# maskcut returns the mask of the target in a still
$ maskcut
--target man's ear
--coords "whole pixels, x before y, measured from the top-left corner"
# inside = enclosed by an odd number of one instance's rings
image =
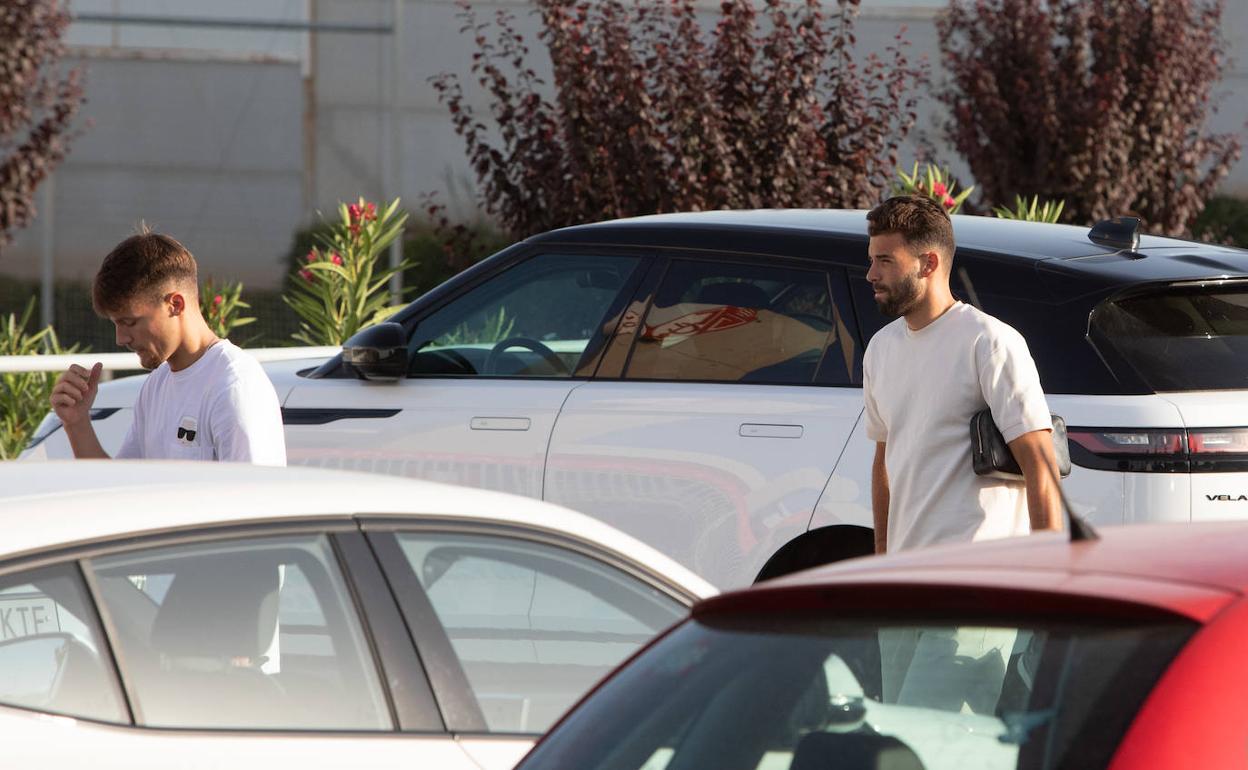
[[[179,316],[186,310],[186,302],[182,292],[174,290],[168,297],[168,301],[170,308],[171,315],[175,316]]]
[[[940,268],[940,258],[939,253],[933,250],[924,252],[919,255],[921,266],[921,277],[929,277],[935,274]]]

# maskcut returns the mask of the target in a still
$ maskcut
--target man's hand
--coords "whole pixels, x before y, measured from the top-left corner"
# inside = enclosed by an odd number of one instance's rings
[[[1062,504],[1059,485],[1060,481],[1050,430],[1038,430],[1024,434],[1008,444],[1024,475],[1029,516],[1032,531],[1059,530],[1063,529]]]
[[[72,365],[58,378],[50,397],[50,404],[55,414],[67,428],[88,424],[90,420],[90,410],[97,394],[102,367],[102,363],[96,363],[90,371],[78,365]]]

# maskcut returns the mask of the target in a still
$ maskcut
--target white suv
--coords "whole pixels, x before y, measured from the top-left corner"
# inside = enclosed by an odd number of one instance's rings
[[[870,464],[874,453],[862,423],[861,362],[867,339],[884,324],[865,279],[867,235],[864,211],[755,211],[653,216],[557,230],[518,243],[422,296],[387,324],[363,332],[341,355],[319,365],[286,363],[268,366],[283,405],[290,462],[386,472],[512,492],[553,501],[595,516],[655,546],[723,588],[748,583],[762,571],[861,552],[870,547]],[[1083,228],[956,216],[955,293],[1015,326],[1028,340],[1052,409],[1068,422],[1074,471],[1065,486],[1075,506],[1095,524],[1248,517],[1248,251],[1139,235],[1129,228]],[[107,450],[119,445],[140,380],[131,377],[101,387],[96,424]],[[28,456],[68,456],[63,434],[51,420]]]

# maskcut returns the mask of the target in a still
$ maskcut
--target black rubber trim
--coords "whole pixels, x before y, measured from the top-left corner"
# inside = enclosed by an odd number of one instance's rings
[[[366,532],[367,539],[382,566],[411,636],[415,641],[447,729],[453,732],[486,732],[488,727],[483,713],[448,636],[425,591],[392,532]]]
[[[1147,456],[1119,454],[1096,454],[1073,441],[1069,441],[1070,458],[1073,465],[1087,469],[1120,472],[1149,473],[1189,473],[1192,465],[1186,455],[1163,455]]]
[[[428,681],[423,663],[405,626],[392,592],[364,535],[358,532],[336,533],[332,537],[355,595],[357,608],[363,616],[392,705],[397,727],[403,731],[432,732],[445,731],[445,726]]]
[[[345,419],[381,419],[391,417],[399,413],[401,409],[353,409],[349,408],[337,409],[313,408],[281,408],[282,420],[284,425],[322,425]]]

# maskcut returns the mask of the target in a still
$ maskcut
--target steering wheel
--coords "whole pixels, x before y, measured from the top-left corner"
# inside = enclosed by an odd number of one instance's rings
[[[489,353],[483,365],[483,374],[495,374],[504,353],[512,347],[521,347],[537,354],[559,374],[571,376],[571,372],[567,365],[548,346],[537,340],[531,338],[515,336],[507,338],[495,344]]]

